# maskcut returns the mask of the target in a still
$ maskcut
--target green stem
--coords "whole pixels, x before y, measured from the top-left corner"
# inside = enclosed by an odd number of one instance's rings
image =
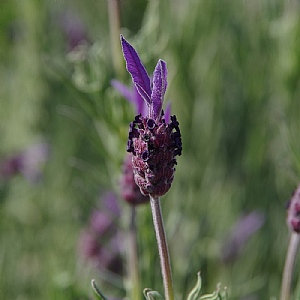
[[[140,280],[138,262],[137,246],[137,242],[136,219],[136,210],[135,206],[131,206],[131,218],[130,222],[129,231],[128,241],[129,245],[128,250],[129,248],[128,259],[128,269],[129,277],[130,283],[129,281],[130,293],[130,299],[135,300],[140,300],[141,297]]]
[[[150,201],[153,220],[155,230],[159,253],[162,274],[165,293],[165,300],[174,300],[173,286],[171,269],[169,253],[165,233],[159,197],[154,197],[150,196]]]
[[[120,17],[120,0],[108,0],[108,11],[109,19],[110,35],[112,54],[113,65],[115,72],[118,77],[122,77],[124,73],[124,65],[121,47],[120,38],[120,22],[121,24]]]
[[[295,259],[299,242],[300,236],[300,235],[294,232],[293,232],[290,238],[288,249],[286,257],[284,269],[283,274],[281,290],[281,300],[288,300],[290,299],[291,289],[291,285],[292,277],[295,261]]]

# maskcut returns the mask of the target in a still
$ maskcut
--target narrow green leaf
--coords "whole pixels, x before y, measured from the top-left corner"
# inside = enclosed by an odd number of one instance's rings
[[[94,278],[91,282],[92,287],[94,291],[98,298],[98,299],[103,300],[107,300],[107,299],[98,288],[96,285]]]
[[[199,300],[222,300],[219,297],[219,293],[220,292],[217,291],[213,292],[213,294],[207,294],[200,297]]]
[[[187,300],[197,300],[199,296],[201,289],[202,286],[202,282],[200,272],[198,272],[197,275],[197,282],[195,286],[189,294]]]
[[[164,300],[164,298],[156,291],[151,290],[150,288],[147,288],[143,290],[143,293],[146,299],[147,300]]]

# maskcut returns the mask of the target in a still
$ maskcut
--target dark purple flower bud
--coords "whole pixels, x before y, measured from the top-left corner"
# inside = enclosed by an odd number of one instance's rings
[[[2,161],[0,167],[0,173],[2,178],[8,179],[15,175],[19,173],[23,167],[23,156],[21,155],[16,155],[7,158]]]
[[[121,195],[123,199],[127,202],[132,205],[136,205],[145,203],[149,202],[149,197],[142,194],[139,188],[135,182],[134,179],[134,175],[132,165],[132,154],[128,154],[125,160],[123,165],[123,169],[120,187],[121,185]]]
[[[142,153],[142,157],[143,161],[147,161],[149,158],[149,154],[148,150],[146,150]]]
[[[131,152],[133,156],[132,162],[133,164],[134,180],[144,195],[149,195],[156,197],[164,195],[169,189],[173,180],[177,155],[181,155],[182,149],[181,135],[178,122],[175,115],[170,118],[169,107],[167,114],[167,123],[162,108],[165,93],[167,86],[167,69],[166,64],[163,60],[159,60],[155,68],[153,76],[153,87],[150,86],[150,79],[135,49],[121,36],[122,47],[127,69],[131,76],[136,88],[148,107],[148,115],[137,115],[134,120],[130,125],[127,146],[127,152]],[[168,125],[169,117],[171,121]]]
[[[156,125],[154,120],[152,119],[148,119],[147,121],[147,125],[148,129],[152,130],[153,128],[154,130],[155,125]]]
[[[297,233],[300,233],[300,185],[299,185],[293,194],[289,204],[287,218],[287,223],[291,230]]]

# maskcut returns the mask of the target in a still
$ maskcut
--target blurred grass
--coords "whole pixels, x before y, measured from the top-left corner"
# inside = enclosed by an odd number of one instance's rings
[[[172,111],[180,120],[183,142],[183,155],[179,159],[173,187],[162,201],[178,299],[183,299],[196,282],[196,273],[201,270],[205,292],[211,292],[219,281],[228,287],[232,299],[238,299],[253,294],[258,300],[278,295],[289,233],[285,221],[285,206],[291,192],[299,182],[300,158],[299,45],[299,4],[295,1],[154,1],[122,1],[123,33],[136,48],[150,73],[159,57],[167,61],[169,72],[169,85],[166,98],[172,101]],[[40,141],[47,141],[51,146],[51,156],[44,169],[43,180],[33,186],[20,175],[0,184],[0,299],[85,299],[91,294],[90,279],[94,278],[103,285],[107,294],[119,296],[124,293],[102,278],[103,274],[81,263],[77,251],[77,238],[103,190],[117,189],[121,162],[125,152],[127,124],[133,117],[133,110],[110,86],[110,81],[115,75],[112,66],[106,1],[43,1],[6,1],[1,5],[0,74],[1,117],[0,122],[1,154],[4,158]],[[138,221],[142,286],[162,291],[156,244],[149,207],[139,208]],[[251,210],[259,210],[266,215],[266,224],[249,242],[234,262],[225,265],[220,259],[222,242],[240,215]],[[67,38],[59,22],[62,11],[72,11],[83,23],[92,46],[85,49],[83,61],[69,61]],[[124,225],[128,217],[128,208],[122,203]],[[129,74],[123,81],[130,84]],[[91,90],[91,83],[95,83],[95,89]]]

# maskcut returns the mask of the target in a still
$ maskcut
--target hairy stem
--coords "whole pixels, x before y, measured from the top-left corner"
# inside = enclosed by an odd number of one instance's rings
[[[153,220],[156,236],[158,247],[162,274],[165,293],[165,300],[174,300],[173,286],[171,268],[168,247],[166,239],[162,215],[160,203],[160,198],[150,197],[150,201]]]
[[[292,277],[297,250],[300,238],[299,234],[293,232],[290,238],[289,244],[286,257],[284,269],[283,274],[281,290],[281,300],[288,300],[290,299],[291,289],[291,285]]]

